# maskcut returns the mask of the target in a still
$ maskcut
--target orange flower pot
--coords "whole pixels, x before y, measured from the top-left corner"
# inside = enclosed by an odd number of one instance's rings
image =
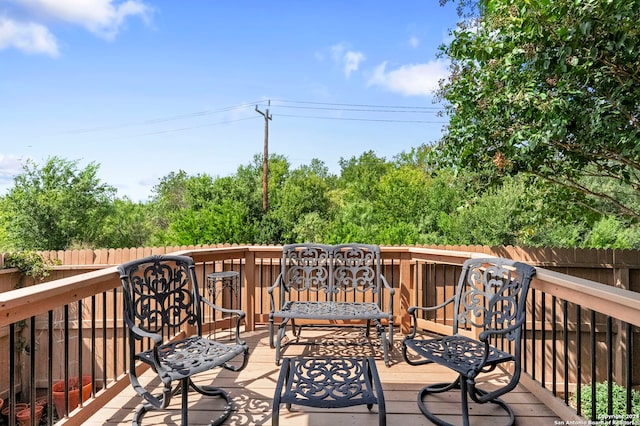
[[[4,419],[5,423],[9,424],[10,403],[7,406],[2,409],[0,413]],[[28,404],[24,403],[16,403],[14,409],[16,414],[21,411],[27,408],[28,408]]]
[[[60,381],[53,384],[52,389],[53,399],[58,418],[61,418],[68,414],[65,405],[65,381]],[[68,392],[69,409],[72,411],[79,405],[80,389],[79,379],[75,377],[69,379],[67,388]],[[86,401],[91,395],[92,385],[91,376],[83,376],[81,385],[82,391],[82,402]]]
[[[21,426],[29,426],[32,424],[31,419],[31,409],[28,405],[26,408],[16,413],[16,418],[18,422]],[[37,405],[35,407],[35,424],[39,424],[41,418],[43,413],[44,407],[45,406]]]

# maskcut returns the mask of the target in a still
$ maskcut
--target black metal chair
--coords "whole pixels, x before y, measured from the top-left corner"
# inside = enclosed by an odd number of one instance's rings
[[[463,425],[469,425],[469,397],[477,403],[494,403],[506,411],[509,417],[509,426],[515,422],[513,411],[500,397],[515,388],[519,381],[521,370],[521,336],[525,315],[526,299],[531,279],[535,273],[535,268],[520,262],[499,258],[468,259],[464,264],[455,295],[441,304],[431,307],[410,307],[408,312],[412,317],[412,330],[403,340],[403,357],[410,365],[421,365],[434,362],[455,371],[459,376],[451,383],[441,383],[425,386],[418,394],[418,405],[422,413],[435,424],[450,425],[436,416],[428,409],[424,400],[428,394],[459,390],[461,398]],[[451,335],[434,337],[418,332],[418,312],[427,312],[439,310],[452,303],[454,304],[452,315],[453,330]],[[497,366],[508,362],[512,364],[512,369],[507,383],[489,391],[478,388],[475,381],[479,374],[493,371]]]
[[[195,385],[191,378],[195,374],[219,367],[234,371],[241,371],[248,363],[248,345],[240,339],[240,324],[245,315],[244,311],[225,309],[215,305],[200,295],[196,279],[194,262],[190,257],[171,255],[154,255],[126,263],[118,267],[123,287],[124,301],[124,319],[129,329],[129,377],[134,390],[146,400],[136,411],[132,424],[137,426],[147,411],[167,408],[173,395],[182,393],[182,425],[188,425],[188,392],[190,388],[203,395],[221,397],[227,402],[222,415],[212,423],[218,425],[225,421],[233,410],[232,398],[223,390],[217,387]],[[228,344],[202,337],[202,304],[208,305],[213,309],[236,317],[235,342]],[[141,361],[151,366],[158,375],[164,386],[161,394],[155,397],[140,383],[136,371],[136,361]],[[193,330],[194,335],[185,337],[179,334],[186,329]],[[242,362],[231,363],[238,355],[243,355]]]

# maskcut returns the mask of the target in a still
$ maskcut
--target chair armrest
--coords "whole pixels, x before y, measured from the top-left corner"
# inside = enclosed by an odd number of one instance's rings
[[[267,288],[267,292],[271,295],[272,295],[273,291],[282,284],[282,273],[279,273],[273,285]]]
[[[407,311],[410,315],[416,316],[416,311],[434,311],[438,309],[440,309],[444,307],[455,300],[455,296],[452,296],[452,297],[448,299],[440,304],[433,306],[429,307],[413,306],[409,307]]]
[[[288,291],[287,287],[283,285],[282,273],[279,273],[273,285],[268,288],[267,291],[269,295],[270,299],[271,312],[275,312],[276,308],[275,307],[275,302],[274,298],[273,293],[276,288],[281,287],[281,296],[280,294],[281,303],[282,305],[282,291]]]
[[[440,304],[430,307],[411,306],[407,309],[407,313],[412,316],[413,320],[412,321],[412,327],[410,333],[405,337],[408,339],[414,338],[417,332],[417,311],[428,312],[437,310],[443,308],[455,300],[455,296],[453,296]]]
[[[381,274],[380,276],[384,287],[388,290],[389,294],[390,298],[389,296],[388,313],[393,316],[393,301],[395,293],[395,289],[389,285],[387,281],[385,276]]]
[[[143,330],[137,326],[125,316],[125,322],[130,330],[135,336],[135,338],[139,340],[144,338],[148,338],[153,340],[156,345],[162,344],[163,340],[161,335],[154,333],[147,332]]]
[[[210,307],[217,311],[237,315],[239,319],[241,319],[245,318],[246,314],[243,310],[238,309],[234,309],[224,308],[220,306],[213,303],[206,298],[201,296],[201,300]]]
[[[522,319],[513,324],[509,327],[502,329],[498,329],[486,330],[481,332],[478,337],[480,341],[487,342],[491,336],[508,334],[516,330],[521,327],[523,323],[525,318],[523,317]]]
[[[246,316],[246,314],[243,310],[237,309],[230,309],[221,307],[213,303],[206,298],[201,296],[201,300],[207,305],[213,309],[220,312],[225,313],[236,315],[238,319],[236,322],[235,331],[235,338],[236,344],[246,344],[240,337],[240,328],[242,321]]]

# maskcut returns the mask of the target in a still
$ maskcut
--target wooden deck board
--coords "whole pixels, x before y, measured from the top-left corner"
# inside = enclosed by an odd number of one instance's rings
[[[419,411],[416,401],[417,393],[424,385],[453,379],[454,375],[444,368],[433,365],[414,367],[405,363],[398,348],[402,336],[397,332],[391,367],[385,367],[381,350],[372,346],[316,345],[290,345],[284,356],[309,355],[327,356],[353,355],[352,351],[365,356],[374,355],[384,392],[388,425],[427,425],[431,424]],[[220,369],[197,376],[197,383],[213,384],[223,388],[234,398],[235,410],[225,424],[234,425],[271,425],[272,401],[280,366],[275,365],[275,352],[268,345],[268,329],[262,327],[256,331],[243,335],[251,347],[249,365],[240,373]],[[364,406],[360,406],[337,409],[323,409],[294,406],[290,413],[283,405],[280,410],[280,424],[284,426],[327,426],[344,425],[365,426],[378,424],[377,406],[371,412]],[[550,424],[559,419],[554,413],[520,386],[502,398],[514,409],[518,424]],[[131,424],[134,410],[141,400],[129,386],[85,423],[92,425],[116,425]],[[189,425],[207,425],[220,414],[223,404],[221,400],[192,393],[190,397]],[[431,398],[428,405],[435,412],[454,424],[459,424],[460,404],[455,394]],[[180,424],[180,398],[175,396],[168,410],[147,413],[143,419],[143,426]],[[472,424],[496,426],[502,423],[498,417],[504,417],[503,411],[489,404],[471,404]],[[319,337],[331,331],[321,329],[303,331],[303,336]],[[145,377],[149,383],[159,386],[160,382],[151,372],[146,372]]]

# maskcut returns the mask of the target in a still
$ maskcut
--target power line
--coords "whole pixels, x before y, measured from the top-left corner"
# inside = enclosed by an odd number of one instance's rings
[[[248,117],[231,120],[222,121],[214,123],[210,123],[202,125],[179,128],[173,129],[164,130],[160,131],[143,133],[135,135],[136,136],[146,136],[163,134],[184,131],[201,128],[209,127],[226,124],[242,121],[258,119],[260,117],[255,117],[251,116],[253,117]]]
[[[417,106],[382,105],[368,104],[320,102],[299,100],[276,100],[269,104],[273,108],[276,102],[275,108],[326,111],[372,113],[409,114],[433,114],[440,111],[439,107]],[[168,122],[202,117],[215,114],[235,111],[259,105],[264,105],[269,101],[263,100],[229,106],[213,110],[205,110],[132,122],[70,130],[62,133],[67,134],[80,134],[98,132],[147,125],[155,125]],[[434,124],[446,124],[446,121],[413,120],[346,117],[337,117],[306,115],[275,114],[282,117],[329,120],[376,122],[399,123]],[[155,131],[142,133],[134,136],[144,136],[166,134],[200,128],[220,125],[257,118],[259,117],[248,117],[211,123],[202,125]]]
[[[348,121],[357,121],[380,122],[403,123],[410,123],[433,124],[446,124],[446,121],[435,121],[413,120],[382,119],[353,118],[345,117],[338,117],[316,116],[295,115],[283,114],[277,114],[277,116],[282,117],[304,118],[309,119],[339,120]]]
[[[408,109],[431,110],[441,110],[441,107],[411,106],[384,105],[364,104],[339,103],[321,102],[307,101],[285,100],[275,100],[272,102],[280,102],[298,104],[326,105],[338,106],[353,107],[381,108]]]
[[[426,110],[408,111],[405,109],[382,109],[360,108],[347,108],[325,107],[302,106],[284,105],[279,105],[278,108],[301,109],[321,110],[336,111],[342,111],[365,112],[388,113],[420,114],[436,114],[440,111],[432,110]]]
[[[89,128],[70,130],[62,133],[75,134],[88,133],[105,130],[111,130],[115,129],[161,123],[178,120],[199,117],[218,113],[227,112],[254,106],[257,103],[263,103],[266,101],[258,101],[249,103],[236,105],[214,110],[209,110],[199,111],[166,117],[163,117],[135,122],[124,123],[112,125],[108,125]]]

